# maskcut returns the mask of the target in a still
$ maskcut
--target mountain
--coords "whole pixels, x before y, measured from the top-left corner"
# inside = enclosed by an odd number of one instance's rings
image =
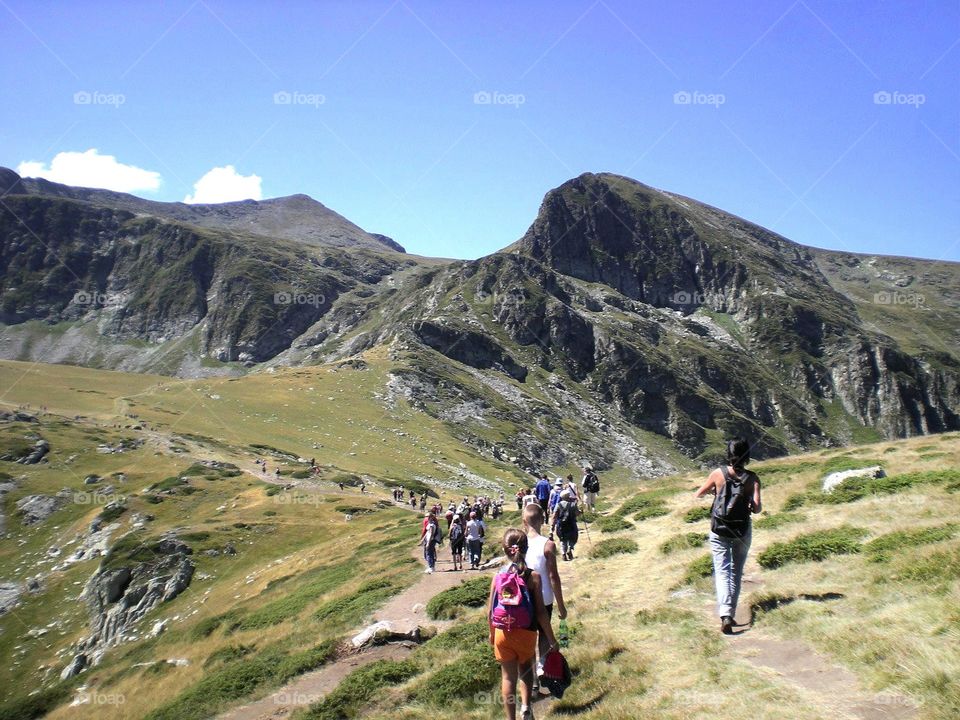
[[[716,208],[612,174],[584,174],[547,193],[530,230],[506,250],[474,261],[443,261],[397,253],[382,236],[346,234],[343,223],[309,224],[306,217],[330,218],[330,211],[305,196],[214,206],[150,203],[128,196],[21,179],[8,171],[0,224],[0,320],[3,357],[196,377],[336,362],[387,349],[393,369],[381,393],[386,407],[400,401],[448,424],[456,436],[489,457],[532,468],[590,461],[602,466],[622,465],[647,476],[669,472],[691,461],[714,462],[729,434],[747,433],[760,457],[810,448],[960,429],[960,264],[856,255],[808,248]]]
[[[139,216],[146,216],[206,228],[294,241],[316,246],[362,248],[381,251],[385,249],[404,253],[403,247],[384,235],[368,233],[342,216],[307,195],[300,194],[261,201],[249,200],[212,204],[190,204],[151,201],[124,193],[101,189],[68,186],[38,178],[22,178],[10,169],[0,167],[0,194],[21,194],[75,200],[97,207],[126,211]]]

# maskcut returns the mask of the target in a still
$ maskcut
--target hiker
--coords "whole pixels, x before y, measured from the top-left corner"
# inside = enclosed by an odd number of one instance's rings
[[[534,491],[538,503],[542,509],[546,517],[549,512],[549,498],[551,487],[549,480],[546,474],[542,474],[535,486]]]
[[[761,513],[761,488],[758,476],[744,467],[750,462],[750,444],[745,438],[737,437],[727,443],[725,465],[713,470],[695,495],[698,499],[709,493],[714,494],[709,541],[712,550],[718,614],[721,620],[721,632],[730,635],[733,631],[744,566],[752,540],[751,513]]]
[[[581,484],[584,495],[585,509],[592,513],[595,511],[595,504],[597,496],[600,490],[600,485],[598,477],[591,467],[586,466],[583,468],[584,474]]]
[[[342,493],[345,489],[344,484],[341,480],[341,482],[338,482],[339,488]]]
[[[540,506],[532,504],[523,509],[523,528],[527,535],[528,549],[525,558],[526,565],[538,573],[541,581],[542,596],[548,622],[552,621],[553,606],[556,601],[558,615],[561,620],[566,619],[567,614],[562,591],[562,586],[556,560],[556,543],[541,535],[540,531],[544,522],[544,513]],[[535,689],[539,684],[539,677],[543,671],[543,661],[549,649],[549,645],[546,630],[538,625],[538,655],[537,672],[533,682]]]
[[[426,507],[427,498],[426,493],[423,493],[420,498],[419,504],[421,512],[425,511]]]
[[[572,474],[568,474],[566,477],[565,488],[569,489],[575,500],[579,503],[579,494],[574,478]]]
[[[281,475],[281,472],[279,467],[277,467],[275,471],[275,477],[279,479]]]
[[[458,514],[454,514],[448,532],[453,563],[453,571],[464,571],[463,562],[463,554],[465,542],[465,530],[462,517]]]
[[[361,480],[360,487],[361,493],[365,495],[365,491],[366,487],[365,482]]]
[[[537,497],[535,493],[533,488],[526,489],[522,501],[522,507],[525,508],[528,504],[533,503],[537,503]]]
[[[471,569],[478,569],[481,561],[485,532],[485,526],[482,520],[478,519],[476,513],[471,511],[469,516],[469,520],[466,525],[466,543],[471,565]]]
[[[440,528],[435,515],[428,514],[425,522],[425,526],[421,536],[420,544],[424,546],[424,557],[426,564],[425,574],[431,574],[435,571],[437,547],[442,541],[442,536]]]
[[[565,561],[573,560],[573,552],[578,539],[579,530],[577,521],[579,511],[576,499],[569,487],[565,487],[561,493],[552,524],[552,529],[561,542],[562,556]]]
[[[559,477],[555,481],[551,490],[548,502],[549,511],[551,515],[555,512],[556,507],[560,500],[560,496],[563,488],[563,482]]]
[[[523,507],[523,498],[526,493],[525,489],[521,489],[517,492],[515,497],[518,511],[522,511]]]
[[[519,680],[520,720],[534,720],[530,705],[534,675],[534,663],[537,647],[537,627],[544,628],[549,650],[557,646],[543,602],[541,579],[537,572],[526,565],[525,558],[528,548],[528,539],[522,530],[511,528],[504,533],[502,544],[508,563],[492,578],[488,603],[489,639],[502,672],[501,693],[508,720],[517,720],[516,700]]]

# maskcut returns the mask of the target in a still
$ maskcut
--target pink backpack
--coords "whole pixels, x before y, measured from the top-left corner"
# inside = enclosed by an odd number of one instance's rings
[[[531,629],[533,625],[534,613],[534,606],[529,588],[522,576],[511,569],[505,572],[498,573],[494,580],[494,603],[491,615],[491,623],[494,628],[509,631],[515,629]]]

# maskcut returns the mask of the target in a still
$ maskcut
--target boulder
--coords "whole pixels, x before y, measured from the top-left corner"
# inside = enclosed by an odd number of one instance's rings
[[[24,497],[17,501],[16,506],[21,515],[25,525],[31,525],[45,520],[57,510],[65,504],[65,499],[57,496],[51,496],[38,494]]]
[[[50,448],[48,441],[41,439],[36,441],[32,451],[27,455],[16,460],[19,464],[36,464],[42,461],[49,452]]]
[[[823,478],[822,485],[822,491],[825,493],[830,493],[839,485],[846,480],[852,478],[865,478],[874,479],[881,478],[886,476],[882,467],[878,466],[871,466],[862,468],[836,472],[828,474]]]

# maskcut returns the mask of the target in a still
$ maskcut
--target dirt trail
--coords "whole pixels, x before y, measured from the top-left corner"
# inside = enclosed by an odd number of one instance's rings
[[[778,638],[761,625],[754,625],[750,608],[744,600],[761,587],[763,582],[759,567],[750,563],[743,580],[740,606],[737,611],[736,622],[738,626],[729,641],[733,653],[777,681],[798,686],[812,703],[823,708],[825,717],[849,720],[909,720],[917,716],[917,705],[911,698],[890,692],[874,693],[865,689],[854,673],[818,652],[802,640]],[[719,623],[715,611],[715,604],[712,599],[704,609],[719,632]]]

